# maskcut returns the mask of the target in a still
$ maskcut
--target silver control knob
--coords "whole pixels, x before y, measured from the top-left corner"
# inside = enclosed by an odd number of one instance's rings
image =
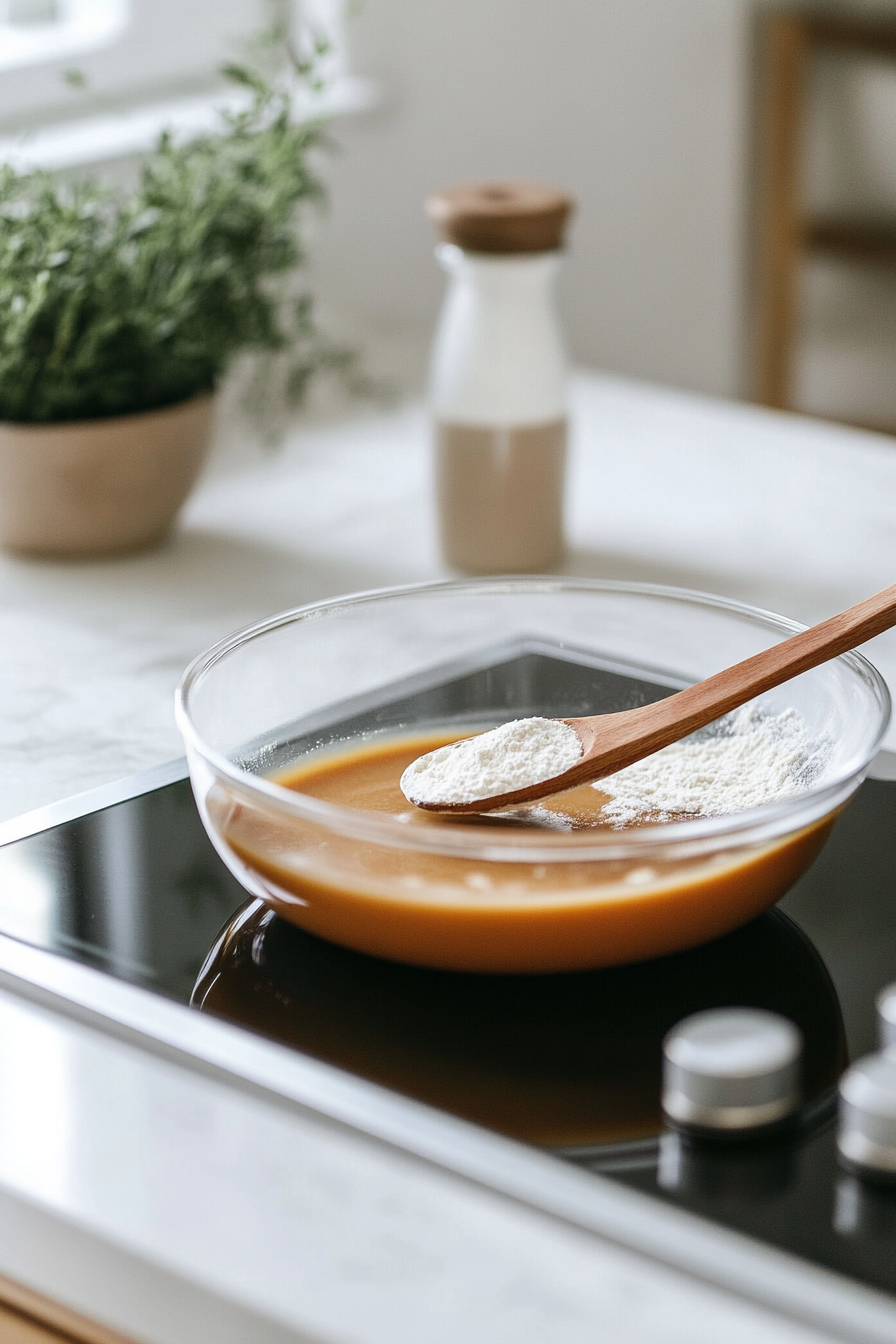
[[[890,1050],[885,1053],[865,1056],[850,1067],[840,1080],[840,1122],[837,1142],[839,1151],[848,1164],[871,1174],[896,1178],[896,1052]]]
[[[749,1008],[730,1008],[699,1012],[681,1021],[664,1040],[663,1109],[668,1119],[675,1125],[722,1132],[747,1131],[780,1122],[797,1109],[800,1099],[801,1032],[790,1020],[765,1010]]]
[[[877,999],[878,1021],[882,1048],[896,1045],[896,984],[892,984],[879,993]]]

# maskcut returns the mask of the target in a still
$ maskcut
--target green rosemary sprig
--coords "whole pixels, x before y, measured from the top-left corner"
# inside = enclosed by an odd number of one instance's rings
[[[322,369],[350,370],[352,354],[322,337],[315,323],[312,298],[303,279],[305,210],[323,203],[325,192],[315,164],[329,143],[324,121],[296,116],[296,97],[317,87],[314,60],[300,59],[284,45],[288,74],[271,75],[254,66],[230,65],[223,73],[250,93],[246,110],[221,114],[220,133],[182,145],[163,133],[131,193],[115,191],[94,180],[67,184],[42,171],[19,172],[0,166],[0,421],[51,422],[110,416],[164,406],[217,387],[236,355],[251,352],[275,356],[287,371],[278,384],[295,403]]]

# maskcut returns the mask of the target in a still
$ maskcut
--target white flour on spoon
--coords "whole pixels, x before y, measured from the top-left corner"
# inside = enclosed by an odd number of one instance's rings
[[[414,803],[467,803],[506,793],[541,782],[569,769],[582,756],[582,744],[575,730],[561,720],[533,717],[512,721],[492,730],[445,746],[418,758],[403,773],[399,784],[406,797]]]
[[[803,718],[792,708],[774,715],[750,703],[712,725],[592,785],[610,798],[601,811],[606,820],[618,828],[646,817],[659,821],[684,816],[718,816],[748,810],[807,789],[822,767],[831,747],[811,739]],[[570,768],[581,757],[581,743],[576,732],[561,720],[535,717],[512,721],[498,728],[442,747],[417,759],[403,773],[400,783],[405,796],[414,803],[467,803],[510,792],[551,778]]]

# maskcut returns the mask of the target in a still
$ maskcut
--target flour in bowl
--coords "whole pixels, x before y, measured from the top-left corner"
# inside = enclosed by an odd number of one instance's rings
[[[488,732],[453,743],[418,758],[402,774],[399,785],[410,802],[460,804],[511,792],[563,773],[581,758],[582,744],[575,730],[561,720],[532,717],[512,721]]]
[[[812,738],[801,715],[792,708],[775,714],[749,703],[706,728],[592,785],[611,799],[602,809],[603,816],[617,827],[649,817],[658,821],[689,815],[711,817],[748,810],[802,792],[816,779],[830,752],[830,744]]]

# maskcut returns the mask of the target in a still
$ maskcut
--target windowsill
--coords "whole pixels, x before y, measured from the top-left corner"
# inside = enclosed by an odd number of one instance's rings
[[[0,71],[7,71],[49,62],[70,59],[111,45],[127,29],[128,9],[124,0],[104,0],[103,4],[85,4],[81,1],[68,6],[70,13],[59,21],[26,23],[0,22]]]
[[[169,128],[178,140],[188,141],[213,132],[219,127],[219,111],[239,112],[249,104],[249,96],[242,90],[219,90],[213,93],[149,104],[90,117],[68,120],[33,131],[0,138],[0,160],[22,170],[35,167],[55,170],[114,160],[152,149],[162,131]],[[333,81],[322,93],[299,103],[300,116],[341,115],[366,111],[377,105],[381,94],[375,81],[357,76],[343,76]]]

